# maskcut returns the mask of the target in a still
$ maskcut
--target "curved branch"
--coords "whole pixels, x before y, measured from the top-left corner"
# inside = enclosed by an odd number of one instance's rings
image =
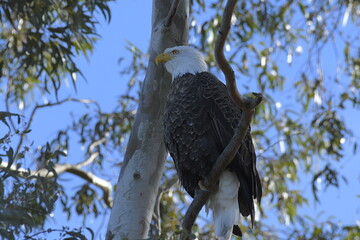
[[[235,156],[242,143],[245,136],[248,131],[255,107],[262,101],[262,94],[254,93],[248,95],[242,96],[238,92],[236,84],[234,71],[229,63],[226,59],[223,52],[226,39],[230,29],[231,19],[237,0],[228,0],[228,1],[224,10],[223,18],[217,38],[215,46],[215,58],[226,79],[226,85],[229,93],[233,101],[243,112],[241,118],[232,138],[229,143],[217,159],[206,179],[202,183],[205,190],[198,188],[195,194],[195,197],[188,209],[182,223],[183,230],[182,235],[182,239],[189,239],[192,227],[201,209],[210,196],[212,191],[215,191],[217,182],[221,174],[230,163]]]
[[[215,187],[220,175],[228,165],[235,156],[248,130],[252,117],[254,110],[250,111],[245,111],[242,115],[241,119],[237,128],[231,140],[227,146],[224,150],[219,156],[210,173],[204,181],[203,184],[205,187],[205,189],[209,189],[209,191],[203,190],[199,188],[196,193],[194,199],[190,205],[186,213],[182,223],[182,226],[184,230],[184,240],[191,233],[191,229],[201,209],[208,199],[212,191],[215,190]]]
[[[106,138],[105,137],[93,142],[89,145],[87,151],[91,155],[83,161],[76,164],[55,164],[54,169],[58,175],[66,172],[71,173],[91,183],[100,188],[103,192],[103,198],[106,205],[111,208],[112,206],[112,198],[111,194],[112,190],[112,186],[110,182],[100,178],[94,174],[90,172],[80,169],[84,166],[88,165],[94,161],[99,154],[98,152],[93,152],[94,148],[99,145],[105,142]],[[85,104],[91,103],[95,104],[98,110],[101,111],[99,104],[95,101],[87,99],[67,98],[57,102],[44,104],[40,105],[36,105],[31,112],[29,119],[27,123],[24,128],[24,132],[29,130],[34,119],[34,117],[38,109],[60,105],[67,102],[77,102]],[[16,166],[11,166],[10,169],[12,171],[17,172],[19,177],[26,178],[31,176],[54,177],[54,173],[45,168],[42,168],[38,170],[29,170],[22,168],[16,169]],[[25,134],[21,134],[14,156],[17,156],[23,143]],[[7,167],[8,163],[6,162],[1,162],[0,169]]]
[[[224,10],[222,21],[217,37],[215,45],[215,58],[218,65],[222,72],[224,73],[226,81],[226,85],[232,99],[242,110],[246,107],[245,106],[243,99],[239,93],[236,84],[234,71],[229,63],[226,59],[224,53],[224,47],[226,39],[230,30],[230,27],[232,15],[237,2],[237,0],[228,0]]]
[[[89,182],[100,188],[103,192],[103,199],[106,205],[110,208],[112,207],[113,200],[111,195],[112,191],[112,185],[110,182],[103,179],[90,172],[82,170],[82,169],[75,167],[71,167],[65,172],[68,172],[80,177]]]
[[[226,85],[229,93],[231,97],[235,104],[239,106],[239,107],[243,112],[246,109],[250,110],[253,109],[261,102],[262,98],[261,94],[254,93],[248,97],[240,95],[236,84],[234,71],[229,63],[226,59],[224,53],[224,47],[226,39],[230,30],[231,18],[237,2],[237,0],[228,0],[224,10],[222,22],[219,30],[215,45],[215,58],[219,67],[224,74],[226,79]]]
[[[41,105],[36,105],[32,111],[30,115],[29,121],[25,128],[25,130],[27,130],[29,129],[32,122],[35,114],[38,109],[42,108],[55,106],[60,105],[66,102],[77,102],[86,104],[93,103],[100,109],[100,107],[96,101],[88,99],[81,99],[71,98],[67,98],[60,101],[53,103],[49,103]]]
[[[176,175],[175,178],[172,179],[167,182],[166,183],[164,186],[160,186],[158,190],[157,196],[156,196],[154,208],[153,217],[152,217],[155,224],[155,230],[157,234],[157,236],[160,236],[161,234],[161,223],[160,208],[161,198],[163,194],[164,193],[168,191],[178,183],[178,178]]]
[[[91,156],[83,161],[76,164],[74,165],[78,168],[80,168],[84,166],[88,165],[94,161],[95,159],[99,154],[98,152],[92,152],[93,149],[97,146],[105,142],[106,140],[106,138],[104,137],[100,139],[96,141],[95,141],[89,145],[89,146],[87,151],[90,155]]]
[[[100,154],[97,152],[95,152],[90,155],[90,157],[84,161],[74,165],[70,164],[55,164],[53,168],[58,176],[59,175],[66,172],[71,173],[91,183],[100,188],[103,192],[103,198],[106,205],[111,208],[113,200],[111,194],[112,190],[112,186],[110,182],[103,179],[88,171],[82,170],[80,167],[84,166],[94,161],[94,159]],[[9,170],[16,172],[18,177],[27,178],[33,176],[38,176],[48,178],[54,177],[54,173],[45,168],[42,168],[38,170],[30,170],[23,168],[16,168],[16,166],[12,165]],[[8,163],[4,161],[0,163],[0,169],[8,168]]]
[[[87,99],[86,99],[67,98],[60,101],[53,103],[49,103],[40,105],[36,105],[33,109],[30,115],[29,120],[25,127],[23,132],[25,132],[29,130],[32,123],[35,115],[38,109],[60,105],[66,102],[77,102],[87,104],[91,103],[95,104],[98,109],[100,110],[100,108],[99,104],[95,101]],[[24,134],[20,134],[20,139],[15,152],[15,157],[19,152],[21,147],[24,139]]]

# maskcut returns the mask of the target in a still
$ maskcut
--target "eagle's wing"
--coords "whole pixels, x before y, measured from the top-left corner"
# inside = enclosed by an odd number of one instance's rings
[[[205,104],[208,108],[209,115],[211,119],[211,127],[209,130],[217,141],[217,143],[223,149],[225,148],[231,139],[241,117],[241,111],[233,102],[230,97],[224,84],[219,81],[216,77],[209,73],[205,72],[199,74],[199,79],[205,83],[201,84],[204,86],[203,97],[206,102]],[[251,215],[252,223],[254,216],[254,208],[253,199],[257,199],[259,203],[260,201],[262,193],[260,180],[256,168],[256,156],[252,140],[249,129],[239,150],[234,159],[228,167],[231,171],[235,172],[240,182],[240,187],[238,197],[241,212],[243,216]]]
[[[190,195],[194,196],[199,180],[207,176],[217,158],[229,142],[233,135],[241,116],[241,111],[232,101],[229,96],[225,85],[210,73],[203,72],[195,75],[191,74],[186,74],[174,80],[168,98],[164,118],[164,133],[166,147],[174,160],[181,183]],[[240,187],[238,197],[241,213],[245,216],[251,215],[252,219],[254,214],[253,198],[257,198],[260,202],[261,194],[261,187],[259,177],[255,166],[256,162],[256,157],[250,133],[249,130],[236,156],[228,168],[236,174],[240,182]]]
[[[208,175],[213,163],[221,152],[222,148],[211,131],[211,118],[207,110],[209,108],[207,100],[203,95],[204,89],[198,75],[186,74],[173,81],[168,97],[164,117],[164,138],[166,147],[173,159],[181,182],[188,193],[193,197],[199,181]]]

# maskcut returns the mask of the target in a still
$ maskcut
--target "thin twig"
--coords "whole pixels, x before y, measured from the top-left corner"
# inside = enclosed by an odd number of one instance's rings
[[[173,0],[173,2],[172,2],[170,10],[165,20],[164,26],[167,27],[169,27],[171,24],[172,23],[177,11],[177,9],[179,5],[180,0]]]
[[[77,102],[87,104],[92,103],[96,105],[99,110],[100,110],[100,107],[98,103],[92,100],[86,99],[67,98],[60,101],[53,103],[49,103],[41,105],[36,105],[33,109],[30,115],[29,120],[26,125],[24,129],[24,133],[25,132],[30,129],[32,123],[34,119],[34,117],[38,109],[55,106],[60,105],[66,102]],[[24,140],[25,134],[21,134],[14,156],[16,156],[19,152],[21,147]]]
[[[163,194],[171,189],[174,185],[178,183],[178,178],[176,175],[175,177],[167,182],[166,183],[164,186],[160,186],[158,190],[158,194],[157,194],[155,202],[153,215],[153,219],[155,223],[155,231],[156,231],[158,236],[162,235],[161,234],[161,224],[160,207],[161,199]]]
[[[13,92],[9,90],[11,89],[10,86],[12,85],[12,81],[13,81],[11,77],[9,75],[8,79],[7,90],[6,89],[5,99],[5,103],[6,111],[9,112],[10,112],[10,103],[9,98],[10,100],[10,93]],[[10,118],[9,120],[12,127],[15,129],[15,125],[12,119]]]
[[[95,101],[87,99],[86,99],[67,98],[60,101],[52,103],[49,103],[41,105],[36,105],[32,111],[30,115],[30,117],[28,123],[25,128],[25,130],[27,130],[29,129],[32,122],[35,114],[37,110],[42,108],[55,106],[60,105],[66,102],[77,102],[86,104],[93,103],[98,107],[100,106]]]
[[[93,162],[98,155],[98,152],[93,152],[93,149],[97,146],[105,142],[106,141],[106,137],[104,137],[100,139],[96,141],[95,141],[91,144],[90,144],[88,148],[88,152],[90,155],[90,157],[81,162],[78,163],[73,166],[76,166],[78,168],[80,168],[84,166],[88,165]],[[96,156],[93,154],[97,154]]]

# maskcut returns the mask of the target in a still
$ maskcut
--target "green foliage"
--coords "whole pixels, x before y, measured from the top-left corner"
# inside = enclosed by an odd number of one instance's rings
[[[84,228],[90,233],[90,237],[87,237],[87,235],[85,235],[85,231],[82,228],[70,230],[70,228],[68,227],[64,227],[61,229],[48,229],[45,231],[34,234],[30,236],[25,236],[25,240],[40,240],[47,239],[39,236],[46,234],[47,233],[58,232],[59,234],[59,239],[74,240],[93,240],[94,238],[94,234],[93,230],[89,228]]]
[[[70,198],[59,181],[55,166],[61,164],[69,149],[70,140],[69,133],[70,126],[64,130],[59,130],[57,136],[52,140],[35,149],[31,143],[24,144],[27,135],[31,130],[31,124],[38,109],[58,105],[69,100],[65,100],[52,104],[37,105],[38,98],[48,94],[57,96],[60,88],[69,77],[76,89],[77,75],[82,75],[75,63],[75,58],[80,54],[86,55],[91,52],[98,36],[96,32],[97,21],[94,15],[99,11],[109,22],[111,17],[109,5],[110,0],[71,1],[63,0],[33,0],[29,1],[15,0],[13,1],[0,1],[0,85],[3,104],[1,106],[6,107],[6,111],[0,112],[0,128],[1,132],[0,141],[0,160],[2,164],[0,170],[0,206],[0,234],[3,239],[17,239],[21,236],[40,230],[53,214],[55,203],[59,200],[63,204],[64,210],[70,213],[71,203],[87,196],[88,191],[81,191],[86,185],[80,187],[74,196]],[[71,230],[66,228],[63,229],[50,229],[40,233],[58,231],[61,239],[87,239],[80,229]],[[115,121],[117,114],[106,117],[106,121],[99,124],[96,128],[101,128],[100,124],[105,124],[107,128],[114,127],[120,121]],[[19,110],[26,110],[32,108],[31,114],[25,116],[15,113],[10,113],[8,109],[13,109],[15,104]],[[94,205],[93,199],[78,202],[78,209],[82,203],[85,209],[88,203]],[[37,234],[30,236],[25,239],[39,239]],[[88,228],[92,240],[95,234]],[[98,115],[109,115],[99,111]],[[31,167],[24,169],[23,165]]]
[[[50,151],[47,160],[47,165],[43,168],[47,169],[47,174],[54,173],[53,177],[49,178],[32,173],[29,169],[25,169],[21,168],[22,164],[21,162],[24,158],[27,150],[17,155],[11,146],[11,139],[14,135],[7,134],[6,140],[0,142],[0,163],[7,162],[6,166],[2,164],[0,170],[0,200],[1,204],[0,209],[0,232],[2,236],[8,239],[17,239],[14,237],[22,232],[25,233],[31,232],[33,228],[37,228],[44,225],[45,221],[52,213],[54,205],[58,198],[59,191],[59,187],[57,183],[57,175],[53,168],[52,157],[57,154]],[[15,116],[20,117],[15,114],[4,112],[8,116]],[[20,134],[18,129],[16,134]]]
[[[0,46],[0,83],[6,82],[10,87],[6,93],[9,101],[24,102],[26,96],[34,92],[35,90],[41,93],[54,91],[56,95],[61,86],[65,75],[70,76],[75,87],[77,75],[81,73],[74,61],[75,53],[79,53],[86,54],[93,49],[93,45],[97,35],[95,29],[96,21],[94,18],[95,11],[100,10],[104,16],[110,20],[110,10],[108,6],[109,0],[94,0],[86,1],[78,0],[74,1],[54,0],[34,0],[30,1],[14,0],[12,1],[0,1],[0,19],[1,23]]]
[[[98,208],[94,202],[94,200],[98,197],[96,191],[87,184],[85,184],[78,190],[72,200],[73,200],[76,205],[75,209],[76,209],[77,214],[82,215],[83,215],[85,219],[87,215],[92,212],[97,218],[98,212],[97,208]]]

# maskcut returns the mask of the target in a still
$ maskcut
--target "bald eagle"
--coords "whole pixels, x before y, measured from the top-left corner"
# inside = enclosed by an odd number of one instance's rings
[[[194,48],[189,46],[178,46],[164,50],[163,54],[158,55],[155,59],[156,63],[164,63],[167,71],[171,73],[173,81],[167,100],[164,116],[164,139],[166,147],[174,161],[181,184],[193,198],[199,186],[199,181],[207,177],[213,165],[232,137],[240,119],[242,112],[232,101],[224,84],[213,75],[207,71],[207,65],[202,54]],[[232,233],[241,237],[241,232],[239,227],[240,219],[240,213],[244,216],[251,216],[252,224],[254,220],[254,198],[260,202],[262,193],[260,180],[256,167],[256,157],[249,129],[243,143],[232,161],[221,175],[218,184],[217,191],[212,193],[206,205],[213,211],[214,226],[217,239],[229,240]]]

